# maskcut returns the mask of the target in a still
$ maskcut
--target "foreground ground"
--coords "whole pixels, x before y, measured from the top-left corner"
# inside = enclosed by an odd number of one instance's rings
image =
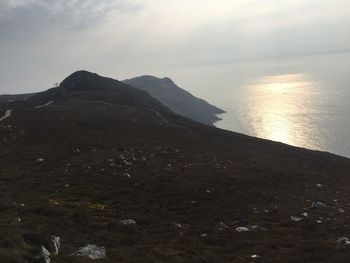
[[[350,248],[336,242],[339,237],[350,236],[350,160],[325,153],[314,152],[232,133],[181,120],[160,118],[156,112],[142,111],[134,108],[92,103],[76,103],[69,105],[51,105],[41,108],[23,108],[13,109],[12,115],[0,123],[0,262],[28,262],[44,237],[53,234],[61,237],[61,248],[59,255],[51,258],[52,262],[90,262],[86,259],[68,256],[80,247],[89,244],[106,247],[107,258],[98,262],[310,262],[348,262],[350,258]],[[310,208],[315,200],[323,203],[328,207]],[[121,220],[132,219],[137,224],[123,225]],[[238,232],[236,227],[248,227],[250,232]],[[303,219],[295,223],[290,216],[297,216]],[[22,222],[16,224],[16,218],[20,218]],[[1,116],[7,108],[2,108]]]

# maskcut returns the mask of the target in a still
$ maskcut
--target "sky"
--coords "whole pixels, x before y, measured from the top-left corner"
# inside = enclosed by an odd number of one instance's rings
[[[350,49],[350,0],[175,0],[13,0],[0,0],[0,93],[24,93],[44,90],[60,82],[71,73],[77,70],[84,69],[121,80],[142,74],[166,74],[170,76],[178,68],[212,66],[239,61],[337,51]]]

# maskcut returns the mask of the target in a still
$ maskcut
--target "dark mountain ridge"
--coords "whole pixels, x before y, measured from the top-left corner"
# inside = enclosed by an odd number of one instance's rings
[[[152,76],[147,75],[138,77],[125,80],[123,82],[136,88],[146,91],[174,112],[178,114],[204,124],[213,125],[217,121],[222,120],[217,115],[226,112],[210,104],[204,100],[194,96],[190,93],[176,85],[170,78],[159,78]]]
[[[218,108],[180,88],[169,78],[158,78],[151,76],[146,76],[138,77],[121,82],[117,80],[100,76],[98,74],[80,70],[72,74],[62,81],[60,85],[45,91],[31,94],[0,95],[0,102],[24,102],[36,104],[44,104],[51,101],[60,101],[70,99],[93,100],[100,100],[109,103],[122,103],[130,106],[136,103],[140,103],[147,107],[152,106],[158,108],[160,107],[159,102],[169,109],[173,112],[187,118],[209,125],[213,125],[217,121],[221,119],[215,115],[225,112]],[[150,98],[149,94],[157,100]],[[147,96],[144,92],[148,92]]]
[[[26,100],[29,102],[39,104],[44,104],[50,101],[74,100],[101,101],[108,103],[132,106],[139,106],[156,109],[167,110],[164,106],[146,92],[137,89],[129,86],[119,81],[109,78],[103,77],[97,74],[81,70],[83,71],[78,71],[72,74],[62,81],[59,86],[33,95]]]

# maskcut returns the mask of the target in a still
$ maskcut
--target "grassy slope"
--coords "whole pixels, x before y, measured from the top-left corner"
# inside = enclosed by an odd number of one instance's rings
[[[170,119],[170,124],[160,120],[154,112],[128,107],[109,106],[98,104],[86,104],[77,106],[52,106],[41,109],[16,110],[0,127],[0,249],[1,262],[22,262],[22,258],[40,243],[41,236],[56,234],[62,238],[62,248],[58,257],[52,258],[53,262],[87,262],[66,256],[79,247],[91,243],[107,247],[108,258],[102,262],[346,262],[350,257],[350,250],[336,245],[335,239],[350,232],[348,204],[350,160],[344,158],[282,145],[191,123],[184,120]],[[235,227],[251,224],[263,227],[267,230],[255,233],[236,233]],[[298,223],[290,221],[290,215],[298,215],[306,210],[310,217]],[[314,210],[309,208],[314,199],[328,204],[328,209]],[[10,227],[5,221],[17,216],[22,219],[22,224]],[[138,224],[126,227],[119,222],[124,219],[134,219]],[[24,207],[9,205],[13,202],[24,203]],[[250,258],[254,253],[262,256],[258,260]],[[46,159],[41,163],[34,162],[39,157]],[[321,217],[324,223],[317,225],[316,220]],[[222,230],[221,221],[229,227]],[[345,213],[336,212],[338,208],[343,208]],[[324,187],[315,187],[320,182]]]

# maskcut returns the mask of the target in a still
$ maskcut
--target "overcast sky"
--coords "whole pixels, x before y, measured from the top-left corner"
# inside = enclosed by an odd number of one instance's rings
[[[175,0],[12,0],[0,0],[0,93],[17,93],[43,90],[60,81],[75,70],[84,69],[119,79],[150,73],[167,72],[180,68],[225,63],[242,60],[344,50],[350,48],[350,0]]]

